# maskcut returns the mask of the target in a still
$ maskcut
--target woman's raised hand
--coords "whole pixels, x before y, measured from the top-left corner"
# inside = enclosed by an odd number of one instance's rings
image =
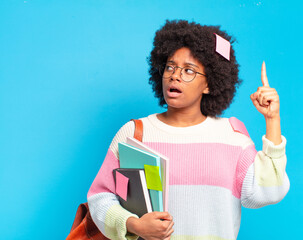
[[[147,213],[142,216],[140,219],[132,217],[128,218],[127,222],[126,223],[127,229],[128,231],[137,235],[147,240],[157,240],[161,239],[163,240],[170,239],[170,237],[174,230],[172,228],[174,224],[172,217],[168,212],[150,212],[152,213]]]
[[[257,109],[258,111],[264,115],[265,119],[270,119],[279,118],[279,108],[280,110],[279,96],[277,92],[274,88],[270,88],[267,77],[266,72],[265,62],[263,62],[261,72],[261,79],[263,86],[259,87],[258,88],[256,92],[252,94],[251,95],[250,97],[254,105]]]

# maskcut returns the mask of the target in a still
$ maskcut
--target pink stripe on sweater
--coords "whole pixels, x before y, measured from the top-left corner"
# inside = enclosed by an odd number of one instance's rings
[[[241,186],[247,170],[249,166],[254,160],[254,154],[246,154],[244,159],[240,161],[240,167],[237,167],[238,162],[243,153],[242,148],[238,146],[234,146],[226,144],[214,143],[201,143],[179,144],[166,143],[148,142],[146,145],[166,156],[170,159],[170,176],[169,180],[171,185],[210,185],[222,187],[229,189],[235,197],[240,198],[241,194]],[[254,149],[253,144],[252,147]]]
[[[88,198],[91,196],[101,192],[110,192],[115,193],[115,185],[113,175],[113,169],[118,168],[119,168],[119,162],[112,151],[109,148],[108,151],[103,163],[88,192],[87,197]]]
[[[254,145],[249,145],[243,152],[237,167],[237,181],[236,186],[238,190],[240,193],[241,194],[242,187],[244,179],[248,170],[248,169],[254,161],[257,154],[257,150],[256,150]]]

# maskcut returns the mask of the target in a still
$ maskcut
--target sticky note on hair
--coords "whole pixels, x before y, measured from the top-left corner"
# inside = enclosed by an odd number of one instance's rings
[[[228,60],[230,60],[230,50],[231,46],[229,41],[216,34],[215,33],[216,39],[216,52],[217,52],[221,55]]]
[[[120,197],[126,201],[127,201],[127,197],[128,187],[129,178],[125,177],[124,175],[117,171],[116,174],[116,194],[120,196]]]
[[[162,186],[161,179],[159,173],[159,166],[145,165],[144,165],[146,180],[148,190],[149,189],[155,190],[162,191]]]

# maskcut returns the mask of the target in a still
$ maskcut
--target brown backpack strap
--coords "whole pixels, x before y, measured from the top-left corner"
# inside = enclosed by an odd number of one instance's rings
[[[136,119],[131,119],[133,122],[134,120],[135,126],[134,138],[142,142],[143,136],[143,124],[142,120]]]

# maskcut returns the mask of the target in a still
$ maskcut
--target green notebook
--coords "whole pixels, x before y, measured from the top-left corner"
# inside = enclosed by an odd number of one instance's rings
[[[149,153],[125,143],[118,143],[119,154],[120,168],[133,168],[144,169],[144,165],[147,165],[158,166],[160,170],[159,173],[161,180],[162,180],[161,174],[160,157],[153,154]],[[161,191],[153,190],[149,189],[153,210],[162,212],[163,210],[163,198],[162,193]]]

